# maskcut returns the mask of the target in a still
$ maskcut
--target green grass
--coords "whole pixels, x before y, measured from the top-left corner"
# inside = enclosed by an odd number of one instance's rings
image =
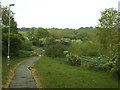
[[[20,58],[21,57],[11,58],[10,61],[10,66],[8,68],[7,63],[7,58],[6,57],[2,57],[2,84],[5,85],[9,77],[8,76],[13,74],[9,72],[14,68],[16,64],[26,59],[30,58],[32,57]]]
[[[118,88],[118,82],[117,78],[114,78],[111,73],[105,72],[101,72],[103,71],[98,72],[91,70],[86,69],[81,67],[76,67],[68,65],[57,59],[57,60],[47,57],[43,56],[45,57],[43,57],[36,62],[35,61],[35,66],[32,68],[35,68],[37,71],[35,73],[37,76],[43,88]]]

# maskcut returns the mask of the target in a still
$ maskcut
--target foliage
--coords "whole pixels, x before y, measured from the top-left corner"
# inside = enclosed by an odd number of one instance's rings
[[[6,57],[7,56],[8,48],[8,32],[9,20],[9,13],[10,14],[10,56],[19,56],[20,52],[20,49],[21,51],[24,47],[25,46],[24,41],[25,41],[24,37],[20,34],[19,35],[17,28],[18,30],[17,25],[17,23],[14,19],[14,14],[11,10],[10,13],[9,12],[9,9],[7,7],[3,7],[5,8],[2,8],[2,53],[3,51],[2,55]]]
[[[55,43],[55,38],[51,37],[46,37],[48,38],[41,39],[43,40],[41,44],[43,44],[47,49],[47,46],[52,45],[56,44]]]
[[[24,40],[23,50],[30,51],[34,50],[32,48],[32,42],[27,39]]]
[[[59,43],[63,45],[69,46],[71,44],[71,40],[68,38],[62,38],[60,39],[55,39],[55,43]]]
[[[33,40],[33,35],[34,31],[32,29],[31,31],[27,31],[26,35],[27,33],[26,37],[31,41]],[[25,32],[25,31],[24,30],[24,32]]]
[[[64,53],[66,56],[68,63],[73,66],[77,66],[81,65],[81,58],[68,52],[69,51],[64,51]]]
[[[94,42],[90,41],[81,42],[81,41],[77,43],[72,43],[71,46],[67,47],[70,52],[79,56],[99,56],[99,51],[100,49],[99,42],[95,41]]]
[[[45,29],[43,28],[39,28],[35,30],[34,31],[32,38],[33,36],[33,43],[34,45],[38,45],[39,47],[40,44],[39,39],[44,38],[49,36],[49,32]]]
[[[19,54],[19,50],[22,49],[23,45],[23,40],[24,38],[18,34],[11,33],[10,36],[11,36],[10,41],[10,54],[13,55],[18,55]],[[8,42],[8,34],[7,33],[3,33],[2,36],[2,52],[4,53],[1,53],[5,56],[7,56],[7,52],[8,46],[7,48]]]
[[[110,28],[117,27],[118,23],[117,15],[117,11],[113,8],[108,8],[110,9],[105,9],[105,11],[101,11],[101,18],[99,20],[99,26],[102,28]]]
[[[58,39],[63,38],[70,38],[70,39],[74,38],[74,31],[72,30],[61,29],[59,30],[49,30],[50,36],[54,36],[53,37]]]
[[[111,75],[113,74],[109,72],[105,72],[99,71],[97,72],[93,70],[89,70],[85,68],[79,67],[74,67],[66,64],[62,62],[64,58],[59,58],[59,60],[55,58],[54,59],[49,57],[43,56],[43,57],[39,59],[39,60],[35,62],[35,64],[33,68],[36,69],[35,75],[38,77],[38,81],[40,82],[40,86],[42,83],[42,87],[45,88],[118,88],[118,79],[116,79],[116,78]]]
[[[63,45],[68,46],[71,44],[71,40],[67,38],[56,39],[53,37],[45,37],[47,38],[43,38],[39,39],[40,46],[45,46],[46,47],[50,45],[57,44],[58,43]],[[80,41],[79,40],[77,41],[76,42],[76,43]]]
[[[30,51],[20,50],[19,55],[19,57],[23,58],[26,57],[30,57],[31,52]]]
[[[100,61],[99,69],[100,68],[105,71],[114,72],[118,72],[120,67],[119,63],[118,62],[118,56],[113,56],[115,57],[111,58],[107,56],[102,55],[99,57],[98,58]]]
[[[118,41],[118,22],[117,11],[113,8],[108,8],[110,9],[105,9],[105,10],[101,12],[101,18],[99,20],[99,26],[97,28],[99,32],[99,39],[101,47],[100,55],[101,54],[102,55],[101,58],[101,63],[100,67],[103,69],[105,70],[103,71],[113,71],[118,72],[120,68],[118,64],[118,44],[119,46]]]
[[[102,11],[101,14],[101,18],[99,20],[99,26],[97,28],[99,31],[99,38],[101,45],[101,54],[105,54],[106,53],[110,56],[112,55],[110,54],[116,52],[117,49],[116,49],[118,42],[118,34],[117,29],[118,25],[117,12],[117,11],[113,9],[115,8],[108,8],[110,9],[105,9],[105,11]]]
[[[64,53],[62,52],[65,51],[65,46],[61,44],[55,44],[53,45],[49,45],[45,50],[45,55],[47,55],[47,56],[55,58],[56,57],[61,57],[61,58],[65,57]]]
[[[83,41],[88,40],[88,36],[86,31],[82,31],[77,34],[77,38],[82,40]]]
[[[23,28],[18,28],[18,31],[32,31],[36,29],[35,27],[30,28],[22,27]]]
[[[7,32],[8,32],[9,20],[9,12],[8,8],[4,7],[3,9],[2,7],[2,23],[4,26],[2,30],[4,33]],[[10,16],[11,14],[10,19],[10,27],[11,33],[18,33],[17,28],[18,30],[17,25],[17,24],[15,20],[14,19],[14,14],[11,10],[10,12]]]

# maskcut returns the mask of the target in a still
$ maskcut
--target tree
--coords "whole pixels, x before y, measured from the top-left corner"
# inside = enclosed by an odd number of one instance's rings
[[[77,38],[82,40],[83,41],[88,40],[88,38],[87,31],[81,31],[77,34]]]
[[[118,24],[117,12],[114,8],[110,8],[108,9],[103,10],[105,11],[101,11],[101,18],[99,20],[99,24],[97,28],[99,31],[99,38],[101,45],[101,54],[105,54],[105,53],[109,55],[110,56],[112,56],[113,53],[113,56],[116,51],[117,53],[117,46],[116,46],[118,42],[118,36],[117,32],[118,34],[117,30]]]
[[[119,35],[118,37],[119,33],[118,35],[119,32],[118,27],[118,22],[117,11],[113,8],[108,8],[110,9],[105,9],[105,11],[102,11],[101,14],[101,18],[99,20],[99,24],[97,28],[99,31],[99,37],[100,43],[102,47],[101,46],[102,51],[101,49],[101,54],[105,54],[100,58],[105,62],[103,65],[100,65],[107,69],[111,69],[109,70],[112,71],[119,73],[120,76],[120,65],[119,54],[118,50],[119,46],[119,40],[118,42]],[[107,56],[108,58],[108,60],[105,58]],[[105,55],[107,55],[105,56],[104,55]]]
[[[63,52],[67,49],[66,48],[64,45],[57,43],[58,44],[50,45],[45,49],[45,51],[46,55],[50,57],[54,57],[52,58],[58,57],[62,58],[66,56],[65,55]]]
[[[39,28],[35,30],[34,29],[33,38],[33,44],[36,45],[40,45],[39,40],[39,39],[44,38],[49,36],[49,32],[45,29],[43,28]]]
[[[11,20],[10,24],[11,22],[10,28],[10,32],[11,30],[10,35],[10,55],[17,55],[18,57],[19,51],[19,50],[23,48],[23,45],[24,39],[22,35],[18,33],[17,28],[17,23],[14,19],[14,14],[11,10],[10,13],[11,11],[10,15],[11,14],[10,18]],[[2,54],[3,56],[7,56],[8,46],[8,33],[9,19],[9,12],[8,8],[4,7],[3,9],[2,7]]]
[[[117,27],[118,23],[117,12],[114,8],[108,8],[110,9],[105,9],[105,11],[101,11],[100,14],[101,12],[101,18],[99,20],[99,27],[104,28],[110,28],[108,29]]]
[[[19,50],[23,48],[23,39],[24,39],[21,35],[13,33],[9,34],[11,35],[10,42],[10,54],[13,55],[18,55],[19,54]],[[7,48],[8,42],[8,34],[6,33],[2,33],[2,52],[3,56],[7,56],[7,54],[8,46]]]
[[[33,38],[33,35],[34,31],[32,30],[31,30],[27,32],[27,37],[31,42]]]
[[[2,31],[5,33],[9,32],[8,31],[9,21],[9,11],[7,7],[3,7],[5,8],[2,8],[2,21],[3,27]],[[11,10],[10,13],[10,25],[11,23],[10,27],[11,33],[18,33],[18,30],[16,21],[14,19],[14,14]]]

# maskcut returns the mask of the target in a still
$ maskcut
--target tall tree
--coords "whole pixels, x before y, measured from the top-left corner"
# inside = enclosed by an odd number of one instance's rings
[[[10,13],[9,12],[9,9],[7,7],[3,7],[5,8],[2,8],[2,21],[3,27],[2,31],[5,33],[8,32],[9,21],[9,13],[10,14],[10,25],[11,23],[10,27],[11,33],[18,33],[17,23],[14,19],[14,14],[11,10]]]
[[[101,14],[101,18],[99,20],[99,27],[104,28],[110,28],[108,29],[115,27],[113,28],[117,27],[118,23],[117,12],[114,8],[108,8],[110,9],[105,9],[105,10],[100,12]]]
[[[117,35],[118,31],[117,33],[118,27],[118,21],[117,12],[114,8],[111,8],[107,9],[103,10],[105,11],[101,11],[101,18],[99,20],[99,24],[97,28],[99,31],[99,39],[102,47],[101,48],[101,53],[103,54],[107,53],[109,56],[113,56],[115,52],[117,52],[118,37],[118,33]]]
[[[19,54],[19,50],[23,47],[23,42],[24,40],[23,36],[18,33],[17,28],[17,23],[14,19],[14,14],[11,10],[10,13],[11,14],[10,17],[11,21],[10,24],[11,22],[10,27],[10,32],[11,30],[10,34],[11,38],[10,36],[10,55],[15,55],[15,56]],[[3,9],[2,7],[2,53],[3,51],[2,55],[4,56],[7,56],[8,46],[8,33],[9,19],[9,12],[8,8],[4,7]]]
[[[44,38],[49,36],[49,31],[48,33],[47,29],[41,28],[37,28],[39,29],[34,30],[33,37],[33,44],[38,45],[40,45],[39,40],[40,38]]]

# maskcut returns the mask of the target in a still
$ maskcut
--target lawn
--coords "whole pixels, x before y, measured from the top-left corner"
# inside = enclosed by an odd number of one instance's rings
[[[4,89],[7,85],[8,81],[13,75],[13,71],[17,64],[23,61],[30,59],[32,57],[20,58],[21,57],[11,58],[10,61],[10,65],[8,68],[7,63],[7,58],[6,57],[2,57],[2,86]]]
[[[79,67],[71,66],[62,62],[62,61],[54,59],[44,56],[42,58],[35,62],[35,64],[33,68],[37,69],[36,70],[35,74],[37,77],[43,88],[118,88],[118,84],[117,75],[115,79],[115,76],[111,73],[99,71],[98,72],[93,70],[89,70],[82,67]]]

